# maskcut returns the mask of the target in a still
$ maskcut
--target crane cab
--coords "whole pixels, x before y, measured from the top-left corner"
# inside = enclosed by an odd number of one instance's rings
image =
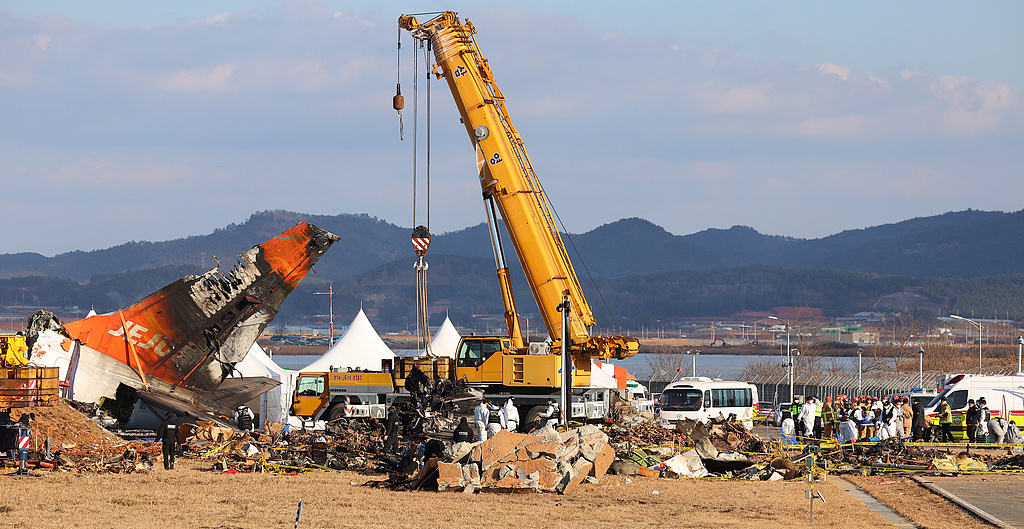
[[[465,379],[469,383],[501,382],[502,378],[503,357],[514,353],[510,339],[498,337],[469,337],[461,339],[456,358],[456,375],[459,380]]]
[[[506,337],[466,337],[461,340],[456,357],[456,378],[472,384],[502,385],[512,387],[556,387],[560,385],[560,355],[547,353],[547,348],[532,348],[521,350],[513,349],[511,340]],[[578,360],[573,370],[573,386],[590,386],[590,363],[579,365]]]

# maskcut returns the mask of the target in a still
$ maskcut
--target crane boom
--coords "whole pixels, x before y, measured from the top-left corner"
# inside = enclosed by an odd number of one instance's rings
[[[565,295],[573,308],[567,335],[574,353],[594,358],[624,358],[636,353],[639,345],[635,338],[624,336],[607,337],[591,336],[587,328],[597,323],[586,300],[553,218],[551,206],[533,168],[521,137],[509,118],[503,94],[496,84],[487,60],[481,54],[474,35],[476,31],[469,19],[462,23],[455,12],[448,11],[422,24],[416,17],[403,15],[398,24],[421,40],[428,41],[433,51],[437,66],[435,73],[446,80],[476,152],[480,183],[487,208],[510,336],[517,349],[522,348],[518,319],[497,235],[497,225],[492,213],[495,205],[502,218],[550,336],[556,342],[562,334],[562,318],[558,308]]]

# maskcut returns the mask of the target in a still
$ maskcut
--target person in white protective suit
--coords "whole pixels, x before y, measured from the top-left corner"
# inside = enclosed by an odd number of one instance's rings
[[[890,401],[885,400],[881,413],[876,418],[876,425],[877,435],[881,441],[894,437],[899,439],[900,435],[895,428],[897,424],[902,425],[902,417],[899,413],[899,408],[895,407]]]
[[[489,417],[489,410],[485,400],[481,399],[478,406],[474,409],[474,422],[478,432],[480,442],[486,441],[488,437],[487,428],[487,424]]]
[[[898,405],[895,401],[890,400],[890,405],[893,410],[892,415],[889,419],[887,425],[889,436],[893,438],[900,439],[903,437],[903,412],[902,407]]]
[[[787,417],[782,420],[781,429],[781,433],[785,436],[792,437],[795,432],[795,424],[792,417]]]
[[[492,404],[488,404],[487,432],[489,437],[493,436],[505,428],[505,422],[504,415],[501,408]]]
[[[840,418],[838,434],[843,443],[848,443],[857,440],[857,424],[848,416],[844,414]]]
[[[545,421],[545,426],[556,427],[559,421],[558,407],[553,398],[547,398],[547,408],[539,416],[540,419]]]
[[[809,437],[813,436],[813,429],[816,411],[817,409],[817,400],[813,397],[808,397],[801,408],[798,419],[803,426],[803,430],[805,436]]]
[[[506,429],[514,433],[517,429],[520,421],[518,410],[514,404],[513,397],[509,397],[505,402],[502,409],[502,412],[504,419]]]

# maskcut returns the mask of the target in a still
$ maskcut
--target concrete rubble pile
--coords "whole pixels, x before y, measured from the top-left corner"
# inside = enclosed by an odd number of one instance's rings
[[[432,459],[427,462],[413,481],[417,485],[436,483],[437,490],[472,492],[476,490],[497,492],[540,491],[570,494],[585,480],[596,484],[604,475],[615,458],[615,452],[608,442],[608,436],[596,426],[588,425],[560,433],[548,426],[528,434],[501,431],[483,443],[458,443],[445,449],[443,460]]]

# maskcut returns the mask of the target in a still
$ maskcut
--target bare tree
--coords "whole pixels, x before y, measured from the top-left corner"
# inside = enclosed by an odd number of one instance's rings
[[[690,358],[685,354],[674,352],[656,352],[645,354],[647,365],[647,370],[638,373],[644,375],[641,377],[649,380],[668,381],[678,378],[680,373],[689,374],[689,362]]]
[[[794,358],[796,364],[794,378],[805,377],[811,374],[819,374],[823,371],[823,367],[827,363],[826,356],[830,348],[829,343],[821,340],[819,322],[809,320],[805,321],[798,320],[793,322],[795,333],[795,342],[792,346]]]
[[[899,375],[917,354],[921,345],[926,324],[922,319],[914,317],[908,314],[900,314],[893,318],[885,320],[880,344],[872,349],[874,369],[882,369]]]
[[[747,361],[740,376],[740,380],[751,381],[780,380],[786,376],[786,371],[782,361],[777,357],[773,355],[771,356],[755,356]]]

